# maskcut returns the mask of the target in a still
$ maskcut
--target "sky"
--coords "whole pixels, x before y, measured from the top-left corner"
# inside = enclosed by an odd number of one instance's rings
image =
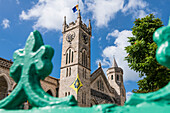
[[[92,25],[91,50],[91,73],[95,71],[98,67],[98,64],[100,61],[104,72],[112,65],[113,57],[114,55],[117,62],[118,66],[122,68],[124,72],[124,83],[126,90],[127,98],[132,94],[131,90],[139,88],[138,87],[136,82],[140,79],[137,72],[133,71],[128,67],[128,63],[123,59],[127,54],[124,48],[129,45],[127,37],[133,36],[131,28],[133,27],[135,19],[144,17],[149,14],[152,13],[158,18],[162,20],[164,25],[167,25],[170,14],[170,0],[79,0],[79,9],[81,10],[81,14],[83,22],[87,25],[90,18]],[[76,5],[78,0],[0,0],[0,57],[10,60],[13,59],[13,52],[18,49],[24,48],[26,40],[32,31],[37,30],[41,33],[45,44],[49,45],[53,47],[55,51],[54,56],[52,60],[53,64],[53,70],[50,75],[59,79],[60,75],[61,58],[62,42],[62,26],[65,15],[66,17],[67,25],[71,22],[76,20],[78,14],[72,12],[72,8]]]

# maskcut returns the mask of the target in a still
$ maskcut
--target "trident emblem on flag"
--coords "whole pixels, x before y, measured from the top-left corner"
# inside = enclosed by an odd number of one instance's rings
[[[83,86],[81,82],[78,74],[77,75],[77,76],[75,80],[70,86],[72,88],[76,91],[77,94],[78,92],[78,90]]]

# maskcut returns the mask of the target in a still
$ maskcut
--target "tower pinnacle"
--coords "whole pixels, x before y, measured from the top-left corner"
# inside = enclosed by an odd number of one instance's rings
[[[81,23],[81,19],[80,8],[78,11],[77,21],[79,25]]]
[[[66,16],[64,16],[64,21],[63,25],[66,25]]]
[[[118,67],[117,63],[115,59],[115,56],[113,56],[113,62],[112,67]]]
[[[89,23],[88,28],[91,29],[91,20],[89,18]]]

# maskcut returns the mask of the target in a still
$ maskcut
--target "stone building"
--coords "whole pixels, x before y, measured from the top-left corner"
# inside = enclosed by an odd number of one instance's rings
[[[77,20],[68,24],[66,22],[66,17],[64,17],[63,29],[62,31],[63,35],[62,50],[62,55],[60,73],[60,80],[53,77],[49,76],[43,81],[41,81],[41,85],[44,90],[52,96],[61,98],[70,95],[74,95],[78,102],[78,105],[84,107],[89,107],[93,105],[98,104],[111,103],[119,105],[123,105],[126,99],[126,93],[123,82],[123,71],[117,64],[115,58],[113,60],[113,65],[107,71],[107,79],[99,62],[98,70],[97,68],[91,75],[91,42],[92,28],[90,20],[88,26],[82,22],[80,12],[79,10]],[[16,83],[10,78],[9,73],[9,69],[12,64],[12,61],[6,60],[0,57],[0,99],[5,97],[13,90],[16,85]],[[82,87],[76,92],[73,88],[69,87],[74,83],[76,79],[78,80],[76,83],[82,83]],[[77,78],[79,75],[79,81]]]
[[[0,100],[4,98],[11,93],[11,92],[15,87],[17,85],[13,79],[9,76],[9,70],[11,66],[14,63],[10,60],[7,60],[0,57]],[[59,79],[49,76],[44,79],[46,80],[41,81],[41,85],[45,92],[49,93],[51,96],[58,97],[59,81]]]

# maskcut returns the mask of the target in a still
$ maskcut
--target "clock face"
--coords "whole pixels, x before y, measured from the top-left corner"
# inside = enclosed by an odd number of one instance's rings
[[[85,44],[89,43],[88,42],[88,37],[84,34],[82,34],[82,37]]]
[[[69,32],[66,37],[66,39],[69,43],[70,42],[75,38],[75,32]]]

